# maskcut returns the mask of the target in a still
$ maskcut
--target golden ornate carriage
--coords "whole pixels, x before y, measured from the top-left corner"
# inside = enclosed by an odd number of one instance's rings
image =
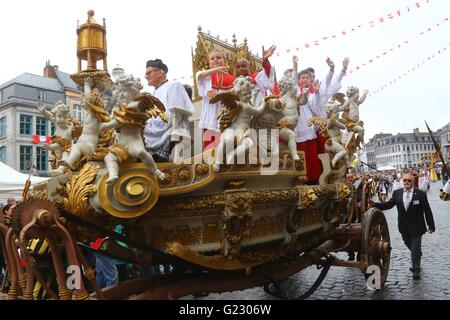
[[[192,293],[232,291],[279,282],[313,264],[325,266],[325,273],[332,265],[358,268],[364,272],[372,264],[381,268],[381,284],[385,281],[388,273],[390,252],[389,232],[382,212],[373,208],[364,213],[361,221],[342,223],[355,199],[354,187],[344,181],[345,165],[338,170],[331,169],[329,154],[320,155],[324,169],[319,185],[305,185],[306,175],[305,154],[299,151],[300,161],[294,161],[286,148],[281,148],[277,158],[275,171],[267,172],[267,166],[260,163],[222,166],[218,172],[213,170],[214,148],[181,163],[162,163],[157,165],[168,177],[159,181],[143,163],[130,162],[121,166],[119,179],[113,187],[107,184],[108,173],[103,162],[96,159],[89,159],[78,171],[59,176],[34,187],[31,196],[17,208],[10,228],[1,223],[2,248],[5,253],[11,278],[9,298],[31,299],[35,281],[40,281],[53,299],[84,299],[90,298],[83,284],[72,291],[67,286],[67,276],[61,256],[64,251],[69,265],[83,266],[84,276],[90,281],[96,292],[90,297],[111,299],[135,299],[178,298]],[[101,290],[95,282],[94,271],[87,263],[80,249],[80,243],[95,240],[98,236],[110,238],[104,242],[99,253],[142,265],[172,264],[175,268],[173,274],[125,281],[111,287]],[[58,293],[48,287],[26,248],[27,239],[44,238],[49,244],[58,284]],[[257,68],[261,60],[251,55],[245,42],[243,46],[229,45],[202,33],[199,28],[199,40],[193,60],[194,70],[202,65],[211,43],[225,47],[230,55],[246,55],[251,59],[253,68]],[[99,56],[91,55],[79,47],[78,52],[83,52],[83,59],[88,59],[92,70],[80,71],[73,79],[81,80],[83,72],[92,72],[101,79],[106,71],[95,70],[95,59],[106,59],[106,38],[103,46],[97,41]],[[358,251],[361,257],[359,261],[342,261],[331,254],[340,251]],[[126,236],[111,231],[116,224],[122,224],[127,231]],[[16,238],[26,263],[23,268],[17,255]],[[117,246],[117,240],[127,244],[128,248]],[[103,28],[97,28],[98,35],[103,34]],[[276,296],[281,296],[277,292],[269,291]]]

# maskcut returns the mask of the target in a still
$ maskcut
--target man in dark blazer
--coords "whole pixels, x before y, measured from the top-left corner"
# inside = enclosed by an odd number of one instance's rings
[[[398,227],[404,242],[411,252],[413,279],[420,279],[420,261],[422,253],[421,250],[421,243],[422,235],[428,231],[431,235],[435,230],[435,226],[432,212],[425,192],[418,189],[414,188],[414,177],[410,174],[404,174],[403,177],[404,188],[398,189],[394,191],[390,200],[384,203],[375,203],[374,207],[384,210],[388,210],[397,205],[398,217]]]

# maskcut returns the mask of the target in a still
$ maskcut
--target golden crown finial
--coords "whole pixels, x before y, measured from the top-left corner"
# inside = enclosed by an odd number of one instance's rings
[[[87,11],[88,18],[86,23],[77,27],[77,33],[78,37],[77,44],[78,68],[78,72],[81,72],[82,67],[81,64],[81,60],[84,60],[88,62],[87,70],[97,70],[96,62],[103,59],[103,70],[107,72],[107,65],[106,60],[107,54],[106,31],[105,20],[103,20],[103,27],[94,20],[95,11],[91,9]]]
[[[88,9],[87,15],[88,13],[88,18],[87,23],[92,24],[97,24],[96,20],[93,18],[95,14],[94,10],[90,9],[89,11]]]

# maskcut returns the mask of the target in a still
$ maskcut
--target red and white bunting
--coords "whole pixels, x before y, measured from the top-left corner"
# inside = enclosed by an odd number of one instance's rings
[[[411,41],[409,40],[405,40],[401,42],[400,42],[392,47],[373,57],[366,62],[356,66],[354,69],[349,69],[349,74],[351,74],[359,70],[361,70],[361,68],[371,64],[375,61],[380,59],[380,58],[400,49],[411,43]],[[421,36],[428,34],[442,25],[441,23],[437,23],[436,22],[435,27],[430,27],[426,28],[426,30],[419,33],[417,37],[418,38]],[[444,23],[448,22],[448,17],[446,17],[441,21]]]
[[[403,78],[416,71],[421,67],[428,62],[429,62],[434,58],[438,57],[438,55],[447,51],[447,48],[450,48],[450,41],[447,45],[440,49],[430,56],[428,57],[424,60],[416,65],[412,67],[402,74],[391,80],[382,85],[377,89],[370,92],[370,96],[375,95],[379,93],[383,90],[392,85]]]
[[[357,26],[329,35],[325,35],[319,38],[322,40],[317,40],[309,42],[304,43],[300,48],[308,49],[313,48],[320,45],[320,41],[321,42],[329,40],[334,39],[341,36],[346,36],[356,31],[360,30],[366,26],[367,27],[372,28],[394,19],[402,16],[402,13],[406,13],[412,11],[412,9],[418,9],[423,7],[431,2],[431,0],[425,0],[416,2],[401,9],[396,10],[395,13],[388,13],[376,19],[374,19],[364,24],[360,24]],[[279,57],[294,50],[294,49],[290,48],[285,49],[281,49],[275,54]],[[297,47],[294,51],[299,51],[299,47]]]

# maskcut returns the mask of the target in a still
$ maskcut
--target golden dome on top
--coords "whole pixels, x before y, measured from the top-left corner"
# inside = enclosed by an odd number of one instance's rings
[[[87,15],[88,13],[88,18],[87,23],[92,24],[98,24],[93,17],[95,14],[94,10],[90,9],[89,11],[88,9]]]

